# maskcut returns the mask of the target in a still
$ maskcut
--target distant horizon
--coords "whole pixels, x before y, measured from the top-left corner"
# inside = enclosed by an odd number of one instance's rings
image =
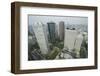
[[[87,26],[88,24],[88,17],[83,17],[69,16],[71,17],[67,16],[69,17],[65,16],[66,17],[62,16],[52,16],[38,15],[40,16],[36,15],[29,15],[28,18],[29,20],[28,25],[33,25],[34,22],[38,22],[39,21],[43,23],[44,24],[48,23],[49,22],[54,22],[58,25],[60,21],[64,21],[65,25],[69,25],[67,24],[72,25],[83,25]]]

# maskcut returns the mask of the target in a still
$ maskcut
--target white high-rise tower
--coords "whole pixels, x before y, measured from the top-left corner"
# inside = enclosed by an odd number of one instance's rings
[[[64,47],[65,49],[69,49],[70,52],[74,47],[75,44],[74,43],[78,34],[79,33],[75,30],[73,30],[65,29],[65,34],[64,43]]]
[[[78,58],[80,55],[80,50],[83,39],[83,38],[82,34],[79,34],[76,39],[74,49],[76,50],[76,54]]]
[[[43,55],[44,54],[47,54],[48,52],[47,44],[46,37],[44,36],[46,36],[44,32],[43,25],[41,22],[37,22],[33,24],[33,29],[38,43],[41,51]]]

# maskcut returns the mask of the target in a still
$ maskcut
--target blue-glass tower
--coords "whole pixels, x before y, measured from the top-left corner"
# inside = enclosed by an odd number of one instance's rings
[[[47,25],[48,23],[48,27],[49,37],[49,41],[52,43],[56,42],[55,41],[55,23],[53,22],[48,22]]]

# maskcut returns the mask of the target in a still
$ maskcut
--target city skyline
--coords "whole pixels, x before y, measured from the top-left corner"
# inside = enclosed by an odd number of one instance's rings
[[[29,43],[28,41],[29,48],[31,45],[31,49],[27,52],[29,52],[28,57],[29,55],[29,60],[47,60],[52,59],[50,60],[55,59],[65,59],[82,58],[87,58],[88,56],[88,49],[87,51],[88,45],[87,47],[88,43],[88,30],[85,26],[89,24],[87,23],[86,25],[82,24],[83,25],[79,25],[73,24],[75,25],[71,25],[68,23],[66,24],[67,21],[65,22],[62,17],[57,17],[57,19],[59,18],[58,23],[55,17],[54,19],[56,20],[52,21],[46,20],[44,24],[42,20],[41,22],[40,19],[37,20],[36,16],[31,16],[35,19],[31,22],[33,23],[32,25],[28,24],[29,27],[28,32],[32,33],[30,34],[28,34],[28,39]],[[88,22],[88,18],[84,18],[87,20],[84,20],[82,16],[82,19],[81,17],[77,18],[74,17],[74,18],[76,22],[80,21],[79,19],[81,19],[81,21],[85,21],[87,22],[83,22],[85,23]],[[31,21],[30,19],[29,17],[29,21]],[[33,42],[30,41],[34,40],[33,41]],[[43,16],[41,17],[44,18]],[[74,19],[69,19],[72,20]],[[73,22],[75,21],[70,21]],[[46,19],[42,19],[44,20]],[[48,19],[48,16],[47,17]],[[35,21],[36,20],[38,21]]]

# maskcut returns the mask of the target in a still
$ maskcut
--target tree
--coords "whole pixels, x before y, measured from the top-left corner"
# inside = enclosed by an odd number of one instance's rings
[[[73,49],[71,53],[71,54],[73,58],[77,58],[76,50],[77,51],[76,49]]]
[[[59,52],[60,52],[59,48],[55,47],[54,47],[52,51],[47,55],[47,59],[55,59]]]
[[[80,58],[87,58],[88,54],[86,48],[85,47],[81,47],[80,54]]]
[[[85,39],[84,39],[81,46],[80,53],[80,58],[87,58],[88,56],[88,44]]]

